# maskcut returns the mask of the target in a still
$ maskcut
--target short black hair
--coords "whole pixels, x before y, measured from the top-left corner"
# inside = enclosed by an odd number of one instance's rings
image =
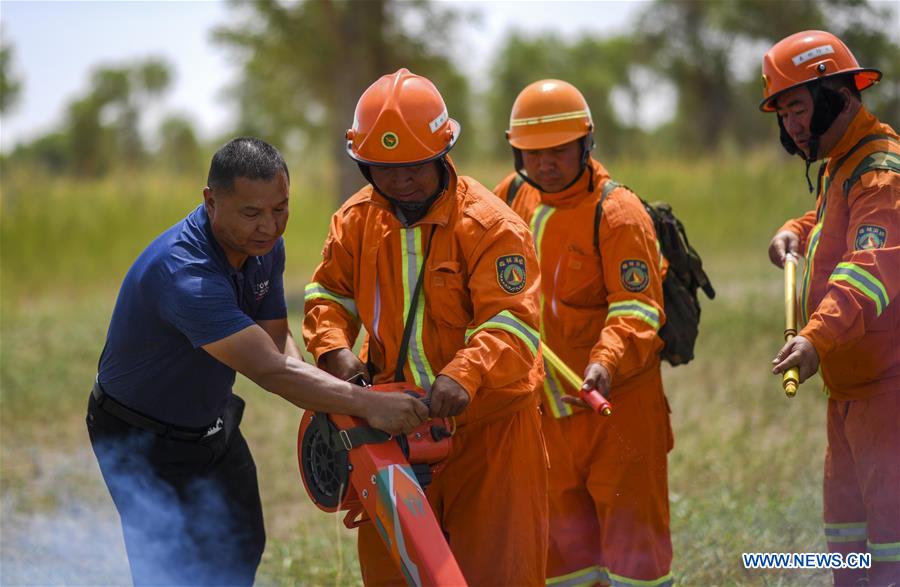
[[[284,158],[276,148],[262,140],[254,137],[239,137],[231,140],[223,146],[213,155],[207,180],[207,187],[228,192],[233,189],[235,179],[241,177],[253,180],[270,180],[283,170],[290,183],[289,172]]]

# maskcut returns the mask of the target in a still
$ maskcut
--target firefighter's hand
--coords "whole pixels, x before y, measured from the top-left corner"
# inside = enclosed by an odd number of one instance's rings
[[[589,363],[584,372],[584,378],[581,389],[585,391],[598,390],[604,397],[608,397],[611,384],[611,378],[607,369],[600,363]],[[562,401],[568,404],[577,406],[588,409],[592,407],[579,397],[566,395],[562,397]]]
[[[780,232],[775,235],[770,243],[769,250],[769,257],[772,263],[779,268],[783,268],[786,256],[789,253],[799,258],[799,237],[794,232],[785,230]]]
[[[430,415],[433,417],[447,417],[459,415],[466,407],[470,400],[470,396],[466,390],[450,377],[443,375],[438,375],[429,393],[430,403]]]
[[[421,400],[404,393],[383,393],[361,390],[364,401],[364,416],[370,426],[384,431],[392,435],[405,434],[410,432],[428,418],[428,409]]]
[[[367,380],[369,379],[366,367],[350,349],[346,348],[341,348],[330,351],[320,356],[318,361],[319,367],[338,378],[345,381],[349,381],[360,376]]]
[[[781,374],[793,367],[797,367],[799,374],[799,383],[803,382],[811,376],[818,370],[819,358],[816,349],[810,341],[803,336],[795,336],[788,341],[777,354],[773,360],[773,374]]]

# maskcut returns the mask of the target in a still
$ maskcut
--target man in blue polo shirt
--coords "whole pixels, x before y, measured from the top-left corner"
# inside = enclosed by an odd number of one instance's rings
[[[371,425],[393,434],[406,432],[426,418],[429,410],[419,401],[404,394],[373,394],[304,363],[288,327],[282,276],[285,262],[283,234],[288,217],[289,173],[282,155],[272,146],[256,138],[237,138],[224,145],[212,158],[203,204],[151,243],[130,268],[121,287],[88,406],[87,428],[103,476],[120,515],[134,584],[251,585],[264,548],[265,535],[254,461],[239,428],[244,402],[231,392],[236,371],[301,408],[366,417]]]

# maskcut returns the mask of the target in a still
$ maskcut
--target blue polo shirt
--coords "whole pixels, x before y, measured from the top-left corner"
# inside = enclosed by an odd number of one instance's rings
[[[156,238],[140,255],[127,273],[120,290],[99,364],[99,380],[105,392],[131,409],[166,423],[184,427],[202,427],[214,422],[223,412],[235,379],[235,371],[210,356],[201,346],[235,334],[259,320],[283,319],[287,316],[283,285],[285,258],[283,238],[265,256],[247,258],[242,269],[236,270],[227,262],[224,252],[213,237],[207,213],[202,204],[180,222]]]

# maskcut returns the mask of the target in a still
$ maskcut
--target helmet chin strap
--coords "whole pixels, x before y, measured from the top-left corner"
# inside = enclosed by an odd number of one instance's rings
[[[806,178],[810,194],[814,189],[808,173],[812,162],[818,159],[822,136],[833,124],[846,105],[846,100],[840,93],[817,82],[813,82],[807,86],[812,98],[813,110],[810,122],[810,137],[808,143],[808,155],[798,148],[785,129],[782,118],[778,116],[781,144],[790,155],[798,154],[806,161]]]
[[[516,173],[527,183],[544,193],[558,193],[566,190],[580,180],[582,176],[589,167],[590,153],[594,146],[593,136],[591,130],[582,139],[582,153],[579,173],[567,184],[562,188],[554,192],[550,192],[528,176],[524,171],[524,165],[521,150],[513,147],[514,162]],[[594,192],[593,172],[589,175],[588,193]]]

